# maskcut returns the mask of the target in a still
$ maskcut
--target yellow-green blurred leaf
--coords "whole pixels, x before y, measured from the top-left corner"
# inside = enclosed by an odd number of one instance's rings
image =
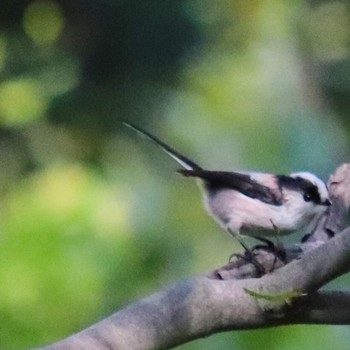
[[[58,39],[63,29],[64,25],[64,17],[62,11],[60,7],[56,2],[47,0],[39,0],[31,3],[26,9],[24,18],[23,23],[25,31],[30,38],[35,42],[41,44],[50,44]]]

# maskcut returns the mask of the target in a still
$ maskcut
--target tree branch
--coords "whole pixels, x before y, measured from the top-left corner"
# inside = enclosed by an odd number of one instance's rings
[[[341,325],[350,325],[350,292],[338,291],[320,291],[313,296],[308,303],[306,303],[304,308],[300,309],[298,313],[296,313],[290,323],[301,324],[318,324]]]
[[[350,227],[331,239],[329,232],[336,233],[343,226],[344,218],[350,204],[350,186],[343,186],[350,178],[350,166],[340,167],[330,181],[331,198],[335,205],[322,220],[322,227],[318,227],[306,244],[309,248],[300,248],[298,258],[283,266],[282,259],[276,259],[273,253],[265,249],[256,249],[257,259],[267,268],[279,267],[279,269],[260,278],[250,278],[257,275],[254,266],[243,259],[239,259],[231,264],[207,275],[186,280],[134,303],[122,310],[86,329],[58,343],[42,348],[48,350],[131,349],[136,350],[167,349],[194,339],[222,331],[248,329],[300,323],[350,324],[350,293],[340,292],[317,292],[318,289],[333,279],[350,270]],[[327,242],[317,245],[315,236]],[[317,247],[310,249],[310,245]]]

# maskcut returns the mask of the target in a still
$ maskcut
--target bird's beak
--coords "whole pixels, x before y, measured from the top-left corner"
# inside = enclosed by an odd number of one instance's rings
[[[332,204],[330,200],[328,199],[325,200],[325,201],[321,203],[321,205],[328,206],[330,206]]]

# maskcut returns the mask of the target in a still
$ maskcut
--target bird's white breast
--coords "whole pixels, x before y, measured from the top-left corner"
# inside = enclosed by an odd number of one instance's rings
[[[234,190],[228,189],[224,189],[208,195],[206,201],[206,206],[209,213],[225,228],[233,232],[248,235],[276,235],[276,230],[280,234],[287,234],[301,228],[306,220],[305,213],[302,209],[292,204],[288,205],[289,202],[283,205],[270,205],[253,198],[244,195]],[[294,203],[292,200],[290,203]]]

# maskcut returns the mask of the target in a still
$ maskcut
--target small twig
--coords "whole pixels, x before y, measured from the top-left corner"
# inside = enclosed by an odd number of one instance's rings
[[[301,324],[317,324],[340,325],[350,325],[350,292],[344,291],[321,291],[314,294],[312,298],[310,298],[298,312],[291,317],[290,323]]]

